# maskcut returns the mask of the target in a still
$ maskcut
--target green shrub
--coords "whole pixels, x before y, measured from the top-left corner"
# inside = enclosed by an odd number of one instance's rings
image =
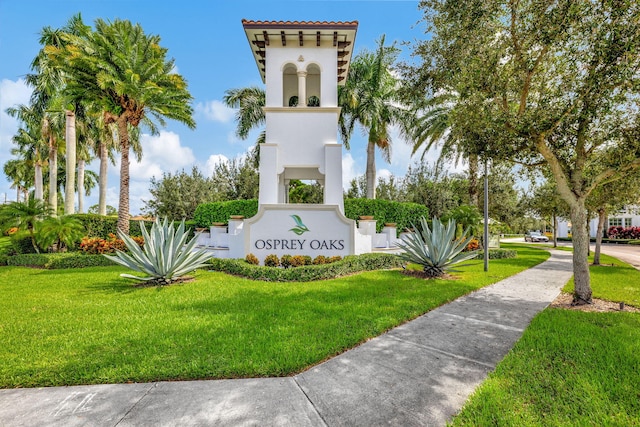
[[[313,261],[311,257],[312,256],[306,255],[302,255],[303,265],[313,265]]]
[[[247,218],[255,216],[258,210],[258,203],[257,199],[251,199],[249,200],[236,200],[220,202],[206,203],[198,206],[194,214],[194,221],[197,227],[208,227],[215,222],[221,222],[226,223],[232,215],[241,215]]]
[[[302,281],[324,280],[364,271],[398,268],[402,266],[401,260],[393,254],[364,254],[362,255],[351,255],[330,264],[301,266],[296,268],[279,268],[258,266],[250,264],[240,259],[227,259],[213,258],[209,260],[213,270],[244,277],[255,280],[272,281]]]
[[[95,214],[74,214],[67,216],[77,219],[84,226],[86,237],[98,237],[104,239],[108,239],[110,234],[117,235],[117,217],[107,216],[103,216]],[[139,230],[139,220],[130,220],[130,230]],[[149,231],[154,221],[144,221],[146,229]],[[195,225],[194,223],[192,228],[195,229]]]
[[[323,255],[318,255],[315,259],[314,257],[313,264],[316,265],[323,265],[328,263],[328,258]]]
[[[10,245],[6,252],[10,255],[25,254],[31,254],[36,252],[31,239],[27,232],[18,232],[10,236]]]
[[[51,254],[50,259],[45,266],[45,268],[52,269],[82,268],[100,266],[112,266],[116,264],[101,255],[88,255],[77,252],[73,253],[61,254]]]
[[[509,259],[517,257],[517,250],[501,249],[489,249],[489,259]],[[479,251],[475,259],[484,259],[484,251]]]
[[[9,257],[5,265],[34,267],[50,269],[81,268],[99,266],[110,266],[115,264],[101,255],[87,255],[76,252],[75,253],[37,254],[22,254]]]
[[[259,260],[254,254],[250,253],[248,254],[247,254],[245,258],[245,262],[252,265],[259,265]]]
[[[277,267],[280,265],[280,261],[277,255],[273,254],[270,254],[265,257],[264,261],[264,265],[270,267]]]
[[[344,199],[344,205],[345,217],[356,220],[361,216],[373,215],[376,220],[377,232],[381,231],[385,223],[396,223],[398,231],[411,227],[411,224],[417,222],[421,216],[428,217],[428,209],[423,205],[412,203],[404,203],[385,200],[372,199]],[[250,200],[238,200],[200,204],[197,208],[193,217],[197,227],[208,227],[215,222],[227,222],[231,215],[242,215],[247,219],[257,214],[258,208],[258,202],[255,198]]]
[[[377,199],[345,199],[344,203],[345,217],[356,220],[361,216],[371,215],[376,221],[376,228],[379,233],[386,223],[396,223],[397,230],[400,232],[418,222],[420,217],[429,217],[429,212],[426,206],[413,203],[406,203]]]
[[[287,268],[291,267],[291,260],[292,256],[288,254],[286,254],[282,256],[280,262],[282,267],[286,269]]]
[[[6,254],[2,253],[1,255],[0,253],[0,266],[6,266],[8,265],[7,262],[9,258],[10,257]]]
[[[290,258],[290,263],[291,267],[299,267],[305,265],[305,259],[300,255],[295,255]]]

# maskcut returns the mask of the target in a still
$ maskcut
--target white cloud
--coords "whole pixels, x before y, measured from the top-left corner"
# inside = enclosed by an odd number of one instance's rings
[[[381,169],[377,171],[377,177],[386,181],[388,181],[392,174],[392,173],[390,170],[386,169]]]
[[[348,152],[343,154],[342,161],[342,182],[344,190],[348,190],[350,185],[351,180],[355,178],[362,173],[356,170],[356,165],[351,153]]]
[[[230,122],[234,118],[235,114],[235,110],[228,107],[221,102],[222,101],[215,100],[202,103],[198,103],[195,108],[196,112],[201,114],[209,120],[224,123]]]
[[[130,174],[132,180],[148,180],[152,177],[160,178],[163,172],[168,172],[173,173],[187,167],[191,166],[195,161],[192,149],[181,145],[179,134],[172,132],[162,130],[158,136],[152,136],[144,133],[141,138],[141,142],[143,153],[142,159],[140,163],[136,162],[131,153]]]
[[[205,170],[206,176],[212,176],[216,166],[221,163],[228,162],[229,160],[227,157],[221,154],[215,154],[210,156],[207,160],[205,164]]]
[[[0,144],[3,154],[8,154],[12,136],[15,134],[18,128],[18,121],[14,118],[9,116],[5,111],[7,108],[22,104],[28,105],[32,90],[26,84],[22,78],[15,81],[4,79],[0,81]]]

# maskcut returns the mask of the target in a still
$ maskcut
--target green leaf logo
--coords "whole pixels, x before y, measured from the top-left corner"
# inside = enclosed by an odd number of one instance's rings
[[[290,215],[294,220],[296,224],[297,225],[288,231],[293,231],[295,234],[300,235],[308,231],[310,231],[307,227],[302,221],[300,217],[297,215]]]

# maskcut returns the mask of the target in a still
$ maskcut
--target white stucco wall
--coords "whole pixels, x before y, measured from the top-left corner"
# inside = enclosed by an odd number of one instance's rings
[[[284,103],[283,96],[283,71],[286,64],[294,64],[298,71],[306,71],[310,64],[315,64],[321,69],[321,77],[320,81],[321,95],[321,107],[337,107],[337,48],[325,48],[290,46],[284,47],[271,47],[267,48],[266,63],[266,107],[280,107],[288,104],[288,99]],[[298,61],[301,56],[304,61]],[[313,90],[313,84],[311,87],[307,90]],[[314,94],[307,94],[307,97]]]

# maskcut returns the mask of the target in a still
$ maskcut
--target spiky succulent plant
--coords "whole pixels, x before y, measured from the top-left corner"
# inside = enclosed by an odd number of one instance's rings
[[[129,236],[119,231],[118,235],[124,242],[129,252],[116,251],[116,255],[103,255],[111,260],[135,271],[146,273],[148,277],[142,277],[126,274],[121,274],[122,277],[164,285],[177,281],[185,274],[194,270],[204,265],[211,255],[202,250],[193,251],[197,241],[196,236],[187,242],[188,234],[183,220],[176,230],[174,224],[165,218],[162,222],[156,218],[149,233],[141,220],[140,224],[141,232],[144,239],[144,244],[142,248]]]
[[[435,217],[432,221],[432,228],[431,230],[425,218],[421,217],[419,226],[413,226],[415,231],[409,233],[405,239],[397,244],[403,251],[398,255],[403,260],[420,265],[427,276],[433,278],[440,277],[450,270],[452,266],[475,257],[478,251],[462,252],[473,237],[467,237],[468,228],[459,239],[455,239],[456,225],[455,220],[449,220],[446,226]]]

